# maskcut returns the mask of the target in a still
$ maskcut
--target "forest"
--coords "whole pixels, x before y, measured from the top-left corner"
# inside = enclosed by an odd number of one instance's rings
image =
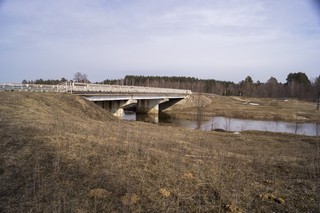
[[[205,93],[211,93],[220,95],[253,97],[268,98],[295,98],[307,100],[315,100],[318,98],[320,91],[320,76],[314,79],[310,80],[306,74],[301,72],[296,73],[291,73],[287,75],[286,83],[280,83],[276,78],[272,77],[265,83],[261,83],[260,81],[254,82],[252,78],[248,75],[245,79],[238,83],[227,81],[219,81],[212,79],[200,79],[192,77],[180,77],[158,76],[141,76],[127,75],[124,79],[114,80],[105,80],[99,83],[108,84],[114,84],[138,86],[155,87],[182,89],[187,89],[194,92]]]
[[[305,73],[300,72],[288,74],[285,84],[278,81],[275,77],[271,77],[265,83],[259,82],[261,81],[254,82],[252,78],[248,76],[243,80],[238,83],[236,83],[229,81],[220,81],[212,79],[200,79],[193,77],[171,76],[144,76],[128,75],[121,79],[109,79],[99,82],[94,82],[101,84],[122,85],[137,86],[152,87],[186,89],[190,90],[194,92],[218,94],[218,95],[237,96],[256,97],[265,98],[296,98],[304,100],[314,101],[318,99],[320,95],[320,75],[314,79],[310,79]],[[61,78],[61,80],[45,80],[41,79],[30,81],[23,80],[23,83],[46,84],[57,84],[68,80],[65,78]],[[85,74],[78,73],[74,75],[73,81],[89,83],[88,76]]]

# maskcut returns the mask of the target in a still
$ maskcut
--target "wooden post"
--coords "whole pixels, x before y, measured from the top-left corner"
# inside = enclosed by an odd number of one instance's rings
[[[318,92],[317,105],[317,110],[319,110],[320,100],[320,92]]]

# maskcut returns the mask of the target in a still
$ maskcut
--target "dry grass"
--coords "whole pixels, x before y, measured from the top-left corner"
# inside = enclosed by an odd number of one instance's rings
[[[317,110],[317,104],[314,102],[299,101],[295,99],[278,99],[256,98],[251,98],[231,96],[222,96],[209,94],[207,95],[201,95],[201,103],[205,105],[204,112],[206,116],[223,116],[227,117],[248,119],[265,120],[276,120],[306,122],[315,122],[320,123],[320,110]],[[190,113],[195,116],[197,112],[197,107],[199,103],[198,95],[191,95],[188,100],[183,100],[166,112],[172,113],[176,116],[182,116],[186,117],[190,116]]]
[[[76,96],[65,94],[0,92],[0,151],[0,212],[320,212],[320,150],[319,137],[313,137],[255,132],[243,132],[238,135],[220,132],[207,132],[135,122],[125,122],[117,120],[98,107]]]

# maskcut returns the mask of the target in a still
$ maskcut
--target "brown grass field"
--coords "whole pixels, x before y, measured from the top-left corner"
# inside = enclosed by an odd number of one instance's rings
[[[248,131],[237,134],[225,132],[206,132],[138,122],[126,122],[113,118],[109,113],[95,105],[77,96],[64,94],[9,92],[0,92],[0,212],[233,212],[320,212],[320,137],[298,136],[299,135]],[[260,102],[259,107],[246,104],[247,100],[233,97],[222,97],[214,96],[207,99],[221,99],[225,98],[235,103],[223,106],[223,101],[207,104],[204,112],[209,113],[236,115],[243,114],[256,118],[274,119],[279,117],[288,120],[284,115],[292,116],[297,115],[304,120],[317,120],[319,113],[309,105],[316,105],[289,99],[291,109],[286,109],[280,101],[255,99],[250,102]]]
[[[246,119],[265,120],[278,120],[296,122],[315,122],[320,123],[320,110],[316,110],[318,105],[314,102],[309,102],[299,101],[295,99],[282,99],[260,98],[254,98],[230,96],[224,96],[208,94],[201,94],[199,95],[194,95],[184,100],[179,102],[168,110],[165,111],[175,114],[173,116],[189,117],[197,114],[197,109],[200,105],[204,106],[203,110],[204,116],[221,116]]]

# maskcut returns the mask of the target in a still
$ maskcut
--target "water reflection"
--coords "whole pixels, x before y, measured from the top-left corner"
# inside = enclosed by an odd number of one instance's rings
[[[319,135],[319,124],[311,123],[294,123],[279,121],[265,121],[251,120],[239,119],[220,117],[215,117],[206,122],[205,121],[200,129],[206,130],[219,129],[223,129],[229,131],[257,130],[258,131],[280,132],[291,133],[302,135],[317,136]]]
[[[234,131],[255,130],[259,131],[280,132],[291,133],[295,134],[313,136],[320,136],[320,125],[315,123],[294,123],[278,121],[263,121],[251,120],[239,119],[220,117],[214,117],[202,122],[200,126],[196,120],[191,120],[176,118],[168,114],[164,113],[160,113],[159,116],[155,115],[137,114],[133,112],[125,112],[123,119],[126,120],[134,120],[155,123],[167,124],[169,125],[176,126],[193,129],[200,129],[205,131],[218,130]]]

